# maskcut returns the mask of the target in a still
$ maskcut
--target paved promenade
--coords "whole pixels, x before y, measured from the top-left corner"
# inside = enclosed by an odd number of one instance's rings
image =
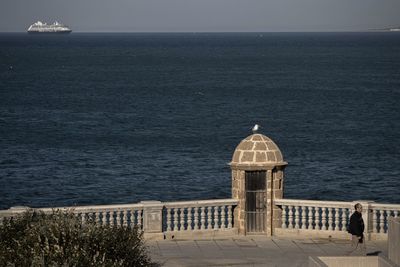
[[[315,239],[286,239],[282,238],[257,236],[235,236],[230,238],[209,240],[173,240],[147,241],[152,259],[164,266],[273,266],[280,266],[284,267],[301,266],[308,266],[308,256],[345,256],[349,254],[350,248],[349,241],[343,240]],[[387,255],[387,248],[386,241],[367,241],[367,253]]]

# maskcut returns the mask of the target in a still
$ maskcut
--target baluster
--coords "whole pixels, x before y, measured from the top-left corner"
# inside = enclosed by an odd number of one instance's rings
[[[326,208],[322,208],[321,219],[322,217],[322,226],[321,230],[327,230],[326,225]]]
[[[316,219],[315,215],[316,211],[315,207],[310,207],[310,214],[311,212],[310,217],[311,217],[310,222],[309,229],[314,230],[312,229],[316,229],[316,221],[315,217]]]
[[[180,229],[181,231],[185,230],[185,208],[183,207],[181,208],[180,209]]]
[[[320,230],[321,229],[320,222],[320,209],[319,207],[315,207],[315,228],[316,230]]]
[[[397,213],[396,215],[397,211],[395,210],[391,210],[390,213],[391,211],[391,216],[395,218],[397,217]]]
[[[142,214],[143,210],[138,210],[137,213],[137,225],[139,229],[142,229]]]
[[[130,218],[131,227],[136,227],[138,223],[137,223],[138,221],[138,217],[137,219],[139,211],[137,210],[133,210],[132,208],[131,213],[131,220]]]
[[[120,217],[121,213],[121,212],[122,211],[118,210],[116,212],[116,226],[120,226],[121,224],[121,215]]]
[[[103,223],[103,219],[102,221],[103,218],[102,213],[103,212],[99,211],[97,212],[96,213],[97,223],[100,225],[104,224]]]
[[[200,210],[201,210],[200,219],[201,226],[200,229],[202,230],[206,229],[205,226],[205,208],[203,205]]]
[[[96,213],[95,212],[91,212],[90,215],[90,221],[94,223],[95,221],[96,223]]]
[[[342,208],[341,211],[342,211],[341,216],[342,222],[342,226],[341,231],[346,232],[347,230],[347,210],[346,208]]]
[[[130,209],[127,214],[128,218],[127,217],[128,225],[129,227],[133,227],[134,225],[134,210]]]
[[[228,208],[228,229],[231,229],[232,227],[232,205],[229,205]]]
[[[400,210],[397,210],[397,212],[395,212],[395,218],[400,217]]]
[[[300,218],[299,210],[299,206],[296,205],[295,208],[294,216],[295,218],[295,229],[299,229],[299,216]]]
[[[385,217],[385,212],[384,210],[380,210],[379,223],[379,233],[385,233],[384,225]]]
[[[124,227],[128,226],[128,210],[124,210],[122,211],[123,221],[123,225]]]
[[[306,217],[307,219],[306,215],[307,207],[305,206],[302,207],[302,212],[301,225],[301,229],[307,229],[306,224]]]
[[[130,226],[133,227],[137,225],[137,223],[135,222],[137,222],[136,218],[137,220],[137,211],[133,209],[130,212]]]
[[[82,223],[85,223],[86,216],[85,212],[82,212],[81,215],[81,219]]]
[[[174,225],[173,229],[174,231],[178,231],[178,210],[179,209],[175,208],[173,210],[173,227]]]
[[[172,230],[171,225],[171,214],[172,210],[171,208],[167,208],[167,231],[171,231]]]
[[[225,229],[226,227],[226,206],[224,205],[222,206],[221,207],[221,229]]]
[[[199,211],[198,213],[199,207],[195,207],[194,210],[194,230],[198,230],[199,228]]]
[[[114,226],[115,225],[114,216],[115,211],[113,210],[109,212],[109,222],[110,226]]]
[[[385,212],[384,219],[385,217],[384,224],[384,233],[387,233],[388,227],[388,221],[390,216],[390,212],[389,210],[385,210]]]
[[[377,229],[378,226],[377,221],[377,211],[375,208],[373,211],[373,233],[377,233],[378,232]]]
[[[209,230],[213,229],[212,222],[212,208],[213,207],[209,206],[207,208],[207,229]]]
[[[334,211],[335,209],[335,229],[334,229],[335,231],[339,231],[339,221],[340,223],[339,218],[339,208],[335,208]]]
[[[95,212],[91,212],[90,217],[91,222],[94,222],[92,223],[96,222],[96,213]]]
[[[119,220],[118,221],[118,226],[123,226],[124,224],[124,210],[119,210],[118,213]]]
[[[381,212],[380,210],[376,210],[377,218],[377,233],[380,233],[381,231],[380,224],[381,216]]]
[[[286,221],[286,210],[287,206],[286,205],[282,205],[282,223],[281,227],[282,229],[286,229],[287,228]]]
[[[328,229],[329,231],[333,230],[332,223],[333,225],[333,219],[332,208],[329,207],[328,210]]]
[[[108,221],[109,211],[105,211],[103,214],[103,221],[104,225],[108,225],[109,224]]]
[[[395,211],[394,210],[390,210],[388,214],[388,216],[395,217]]]
[[[192,209],[193,209],[192,207],[188,207],[187,210],[187,230],[192,230]]]
[[[293,229],[293,207],[290,205],[288,206],[289,210],[288,223],[288,227],[289,229]]]

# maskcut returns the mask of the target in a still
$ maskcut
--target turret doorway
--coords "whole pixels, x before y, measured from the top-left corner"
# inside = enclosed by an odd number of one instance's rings
[[[246,220],[246,233],[249,234],[264,233],[266,229],[265,228],[265,223],[267,210],[266,187],[266,171],[246,171],[245,176],[246,206],[245,204]]]

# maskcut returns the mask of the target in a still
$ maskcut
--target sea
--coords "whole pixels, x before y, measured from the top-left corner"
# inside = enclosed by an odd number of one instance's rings
[[[170,201],[231,198],[231,171],[229,165],[238,142],[250,135],[254,124],[262,125],[259,132],[274,140],[288,163],[284,176],[284,198],[344,201],[368,200],[384,203],[400,203],[400,32],[342,32],[314,33],[73,33],[69,35],[29,35],[25,33],[0,33],[0,210],[16,206],[43,207],[129,203],[147,200]]]

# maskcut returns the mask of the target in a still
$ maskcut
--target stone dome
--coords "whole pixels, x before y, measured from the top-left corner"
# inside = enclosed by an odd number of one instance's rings
[[[269,138],[267,136],[257,133],[249,136],[242,140],[236,148],[233,155],[232,162],[229,164],[233,167],[248,166],[260,167],[265,166],[278,166],[287,165],[287,163],[283,161],[283,157],[281,152],[277,145]]]

